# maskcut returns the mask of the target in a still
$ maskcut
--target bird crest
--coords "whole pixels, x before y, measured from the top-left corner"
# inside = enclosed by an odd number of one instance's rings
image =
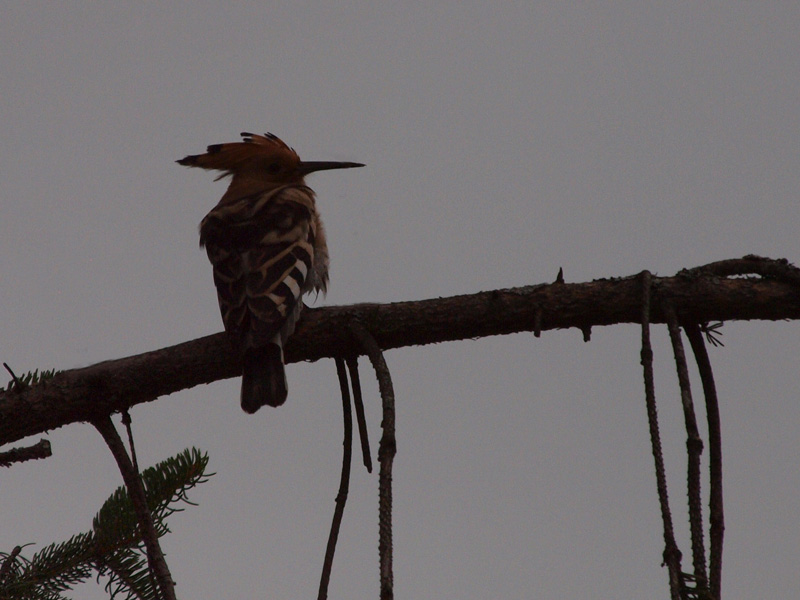
[[[297,153],[278,137],[270,133],[260,135],[247,132],[242,132],[243,141],[209,145],[205,154],[190,155],[175,162],[185,166],[222,171],[215,181],[231,175],[231,183],[221,202],[227,203],[251,194],[257,193],[290,183],[302,183],[303,174],[298,172],[301,162]]]
[[[181,165],[224,172],[216,179],[238,175],[269,178],[270,175],[275,175],[288,170],[300,163],[300,159],[296,152],[278,137],[271,133],[260,135],[247,132],[241,132],[244,141],[209,145],[205,154],[191,155],[177,161]]]

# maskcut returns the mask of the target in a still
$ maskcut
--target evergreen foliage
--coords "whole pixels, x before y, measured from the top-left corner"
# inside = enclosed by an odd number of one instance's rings
[[[42,370],[41,372],[37,369],[31,372],[28,372],[18,378],[19,383],[23,388],[35,385],[45,380],[50,379],[60,372],[54,369],[46,370]],[[7,384],[6,391],[11,391],[16,383],[13,379]]]
[[[112,599],[137,600],[157,600],[158,596],[151,578],[132,503],[124,486],[119,488],[108,498],[94,519],[92,531],[74,536],[65,542],[51,544],[38,552],[30,559],[20,556],[18,549],[11,553],[0,553],[0,600],[69,600],[63,593],[96,574],[97,580],[108,578],[105,588]],[[177,503],[194,504],[185,496],[188,490],[205,481],[213,474],[206,474],[208,455],[192,448],[145,470],[142,475],[147,500],[159,537],[170,531],[165,520],[174,513],[184,510]]]

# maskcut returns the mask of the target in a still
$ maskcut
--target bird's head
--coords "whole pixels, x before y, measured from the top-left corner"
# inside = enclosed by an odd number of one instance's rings
[[[232,187],[238,183],[246,183],[250,186],[257,186],[269,188],[290,184],[302,183],[305,176],[314,171],[360,167],[365,165],[359,163],[326,161],[318,162],[301,161],[297,153],[280,139],[271,133],[260,135],[244,132],[242,142],[226,143],[208,146],[206,154],[191,155],[177,161],[180,165],[223,171],[218,179],[229,175],[233,176]]]

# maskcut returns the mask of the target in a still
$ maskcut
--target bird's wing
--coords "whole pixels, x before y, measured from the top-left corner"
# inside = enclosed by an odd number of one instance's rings
[[[314,263],[314,239],[315,233],[313,192],[305,186],[287,186],[255,197],[244,198],[232,204],[219,205],[207,215],[201,224],[201,245],[205,245],[214,269],[214,278],[225,329],[237,338],[242,352],[274,342],[279,333],[281,344],[292,332],[302,304],[299,299],[306,289],[306,282]]]

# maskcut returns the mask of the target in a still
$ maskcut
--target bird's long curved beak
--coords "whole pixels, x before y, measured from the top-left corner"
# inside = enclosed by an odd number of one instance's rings
[[[315,171],[361,167],[366,166],[360,163],[327,161],[303,161],[298,165],[298,169],[301,174],[305,175]]]

